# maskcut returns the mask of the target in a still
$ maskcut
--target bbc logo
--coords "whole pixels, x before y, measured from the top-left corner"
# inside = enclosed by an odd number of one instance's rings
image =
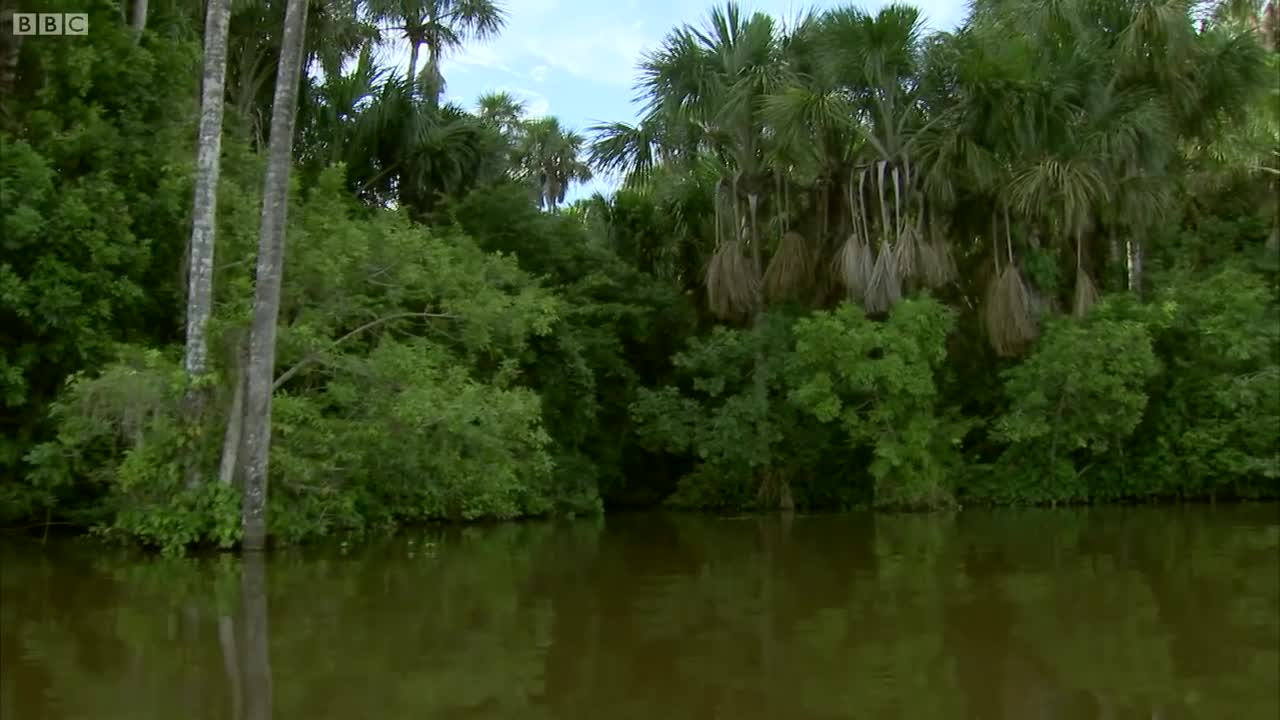
[[[13,35],[63,35],[82,36],[88,34],[88,15],[84,13],[15,13],[13,15]]]

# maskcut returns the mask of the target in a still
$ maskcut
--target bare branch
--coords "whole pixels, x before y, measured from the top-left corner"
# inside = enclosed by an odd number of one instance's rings
[[[336,340],[329,347],[330,351],[351,338],[375,327],[399,319],[416,318],[461,319],[456,315],[446,313],[404,312],[385,316],[369,322],[349,332]],[[306,366],[317,360],[320,356],[320,352],[314,352],[304,358],[276,379],[272,387],[273,392],[279,389]]]

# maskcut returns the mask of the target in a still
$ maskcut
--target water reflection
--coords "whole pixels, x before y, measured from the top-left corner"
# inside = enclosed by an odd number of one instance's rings
[[[266,560],[263,552],[251,552],[244,555],[242,565],[242,623],[244,628],[242,660],[239,664],[243,669],[242,693],[243,715],[247,720],[269,720],[272,716],[272,682],[270,658],[270,627],[268,613]]]
[[[1280,523],[1276,506],[1218,508],[968,512],[958,515],[736,519],[635,515],[572,525],[532,524],[419,533],[357,550],[317,549],[260,557],[161,562],[71,545],[0,547],[0,716],[7,718],[233,718],[237,720],[337,718],[696,719],[955,718],[989,719],[1268,718],[1280,716]]]

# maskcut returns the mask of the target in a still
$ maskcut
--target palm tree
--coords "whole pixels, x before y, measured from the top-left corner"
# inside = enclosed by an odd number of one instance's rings
[[[719,186],[715,194],[719,220],[716,224],[717,249],[707,269],[707,285],[711,306],[727,317],[744,316],[759,318],[765,303],[760,286],[764,260],[761,212],[773,182],[765,158],[769,140],[761,112],[762,98],[778,87],[782,76],[779,60],[779,38],[772,18],[760,13],[745,17],[737,4],[732,2],[711,11],[703,28],[685,25],[669,34],[661,47],[643,60],[638,88],[646,99],[645,114],[638,131],[628,136],[616,133],[599,138],[597,156],[630,157],[636,163],[653,164],[648,148],[654,137],[667,144],[664,162],[694,168],[703,157],[718,166]]]
[[[445,85],[440,72],[440,64],[445,53],[460,49],[469,39],[484,40],[496,36],[505,24],[505,11],[496,0],[369,0],[374,16],[391,23],[391,29],[401,32],[410,45],[410,57],[407,79],[416,92],[419,88],[418,57],[422,45],[427,44],[428,62],[422,73],[429,107],[436,108]]]
[[[1249,177],[1260,179],[1264,187],[1264,212],[1271,217],[1271,228],[1266,247],[1273,253],[1280,252],[1280,86],[1273,82],[1263,82],[1263,89],[1252,102],[1240,103],[1244,113],[1235,124],[1224,127],[1191,147],[1191,156],[1197,167],[1196,178],[1201,186],[1220,183],[1242,172]],[[1271,0],[1264,5],[1256,0],[1236,0],[1220,3],[1215,9],[1213,21],[1204,30],[1219,42],[1214,62],[1207,64],[1212,68],[1221,68],[1225,64],[1216,60],[1223,56],[1239,55],[1240,46],[1249,47],[1241,35],[1253,34],[1265,52],[1263,77],[1270,79],[1280,74],[1280,2]],[[1234,77],[1230,69],[1236,63],[1226,63],[1226,67],[1213,73],[1213,84],[1251,85],[1253,78]]]
[[[234,116],[255,142],[255,148],[262,149],[266,146],[267,119],[271,116],[275,82],[282,46],[286,3],[279,0],[233,0],[229,50],[228,93]],[[308,7],[308,30],[304,45],[303,76],[310,78],[313,69],[319,69],[327,78],[340,75],[345,62],[378,38],[377,27],[362,16],[364,0],[310,0]],[[309,87],[304,86],[300,100],[304,107],[309,100]]]
[[[582,158],[585,139],[578,133],[565,130],[556,118],[550,117],[525,122],[515,153],[516,165],[520,177],[534,183],[538,207],[555,211],[564,200],[568,187],[575,182],[585,182],[592,177],[590,167]]]
[[[188,419],[196,428],[202,423],[207,393],[201,384],[208,371],[208,350],[207,327],[212,311],[217,191],[219,178],[226,69],[226,54],[230,8],[228,0],[208,0],[205,27],[205,41],[193,219],[189,258],[189,280],[184,367],[189,383],[186,398]],[[198,464],[193,462],[188,471],[188,486],[199,485],[200,477]]]
[[[372,205],[404,207],[416,218],[429,213],[441,196],[458,195],[474,187],[503,179],[508,173],[510,142],[494,124],[451,104],[432,109],[424,99],[414,96],[403,76],[392,75],[372,62],[371,47],[365,46],[354,65],[341,74],[326,74],[322,83],[308,77],[309,92],[299,108],[298,155],[307,178],[313,178],[330,165],[341,162],[345,165],[348,185],[354,194]]]
[[[525,136],[526,113],[526,103],[505,91],[496,91],[481,95],[478,99],[476,113],[482,123],[496,132],[500,139],[502,147],[500,153],[501,169],[494,173],[493,179],[518,177],[520,173],[519,161],[516,154]]]
[[[304,98],[300,98],[297,121],[298,129],[296,137],[298,162],[305,173],[312,178],[329,166],[340,162],[348,164],[348,177],[368,176],[372,160],[366,140],[377,129],[369,127],[379,109],[375,103],[380,88],[387,78],[388,72],[374,63],[371,43],[362,48],[353,67],[343,73],[325,72],[322,83],[313,77],[303,77]]]
[[[764,321],[765,298],[763,283],[766,239],[763,230],[769,214],[778,215],[779,198],[772,197],[776,179],[768,160],[774,139],[763,117],[763,99],[780,88],[785,77],[781,38],[773,19],[759,12],[746,17],[735,2],[713,9],[702,27],[682,26],[668,35],[658,50],[644,57],[638,88],[645,100],[644,116],[638,128],[617,126],[602,128],[594,155],[615,167],[628,164],[648,170],[660,164],[674,177],[683,179],[677,187],[700,188],[697,178],[710,174],[715,180],[711,191],[715,250],[706,266],[707,305],[723,318],[748,318],[757,326]],[[785,478],[778,482],[768,468],[760,467],[761,494],[786,506],[791,492]],[[756,399],[762,406],[768,403],[767,359],[761,351],[754,359],[753,385]],[[790,266],[803,272],[805,245],[795,241],[781,245]],[[768,420],[761,420],[760,437],[769,437]]]
[[[1063,301],[1083,315],[1099,293],[1093,278],[1106,276],[1111,268],[1133,292],[1142,291],[1144,247],[1172,205],[1180,173],[1179,142],[1218,135],[1248,94],[1254,62],[1238,44],[1211,30],[1197,32],[1186,5],[1154,0],[1106,0],[1091,4],[1029,4],[1016,0],[979,2],[967,27],[930,43],[921,75],[930,120],[920,142],[930,179],[927,200],[947,209],[954,238],[988,236],[987,251],[963,248],[973,258],[981,254],[996,272],[990,276],[984,309],[991,343],[1003,354],[1017,353],[1035,338],[1037,316]],[[1062,263],[1061,277],[1076,279],[1070,297],[1060,298],[1057,280],[1040,272],[1037,280],[1026,272],[1031,261]]]
[[[873,16],[854,9],[833,10],[822,19],[814,43],[827,77],[827,115],[833,116],[847,105],[846,123],[827,121],[820,126],[826,137],[843,144],[846,152],[843,165],[828,153],[824,168],[849,172],[843,188],[850,217],[850,231],[835,260],[844,287],[871,312],[887,311],[903,294],[903,284],[914,280],[934,287],[950,279],[949,249],[928,231],[933,223],[924,195],[929,183],[938,181],[927,174],[920,140],[925,120],[920,103],[917,77],[922,54],[921,19],[916,9],[896,4],[887,6]]]
[[[481,120],[490,123],[506,136],[514,138],[521,131],[526,109],[526,103],[505,91],[495,91],[481,95],[477,101],[477,113]]]
[[[244,450],[240,459],[244,490],[243,513],[243,548],[249,551],[263,550],[266,540],[266,515],[271,427],[272,388],[274,383],[275,343],[282,281],[289,180],[300,77],[304,59],[304,41],[308,0],[289,0],[286,12],[272,115],[268,163],[264,189],[255,284],[255,302],[250,336],[244,423]]]
[[[1179,140],[1201,144],[1241,120],[1261,79],[1252,24],[1247,39],[1210,25],[1197,32],[1189,5],[1179,0],[1101,0],[1089,3],[1038,3],[1027,0],[979,0],[961,31],[924,38],[917,10],[893,4],[872,15],[850,7],[804,15],[781,32],[766,16],[744,17],[733,4],[713,11],[704,28],[681,26],[644,60],[637,88],[646,102],[640,123],[597,125],[590,158],[599,170],[627,172],[627,186],[670,196],[676,189],[695,189],[699,166],[714,166],[707,220],[716,249],[707,267],[709,305],[722,317],[757,317],[767,302],[815,284],[814,302],[830,302],[823,288],[837,279],[848,297],[876,313],[918,287],[950,288],[960,264],[988,285],[984,309],[991,342],[1003,353],[1017,352],[1035,339],[1038,317],[1065,301],[1083,315],[1098,293],[1094,277],[1106,277],[1108,247],[1117,247],[1111,267],[1122,270],[1124,286],[1141,291],[1144,248],[1179,190]],[[1058,276],[1074,280],[1074,291],[1060,292]],[[814,259],[834,255],[830,273]],[[954,291],[973,298],[968,285]]]

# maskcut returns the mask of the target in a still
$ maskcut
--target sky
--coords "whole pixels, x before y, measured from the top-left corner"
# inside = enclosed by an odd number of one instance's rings
[[[704,0],[497,0],[507,12],[506,26],[499,38],[471,43],[442,62],[446,99],[473,110],[480,94],[502,89],[524,100],[531,116],[554,115],[566,126],[585,133],[594,123],[616,121],[635,122],[638,112],[633,86],[642,54],[656,48],[671,29],[686,22],[700,25],[714,3]],[[925,0],[912,3],[921,8],[929,29],[950,30],[964,19],[965,0]],[[797,17],[806,6],[817,9],[849,3],[836,0],[817,0],[809,4],[789,0],[741,1],[743,12],[758,10],[785,21]],[[567,201],[614,189],[617,179],[600,178],[570,189]],[[383,61],[407,69],[408,45],[386,50]],[[887,3],[878,1],[856,3],[872,13]]]

